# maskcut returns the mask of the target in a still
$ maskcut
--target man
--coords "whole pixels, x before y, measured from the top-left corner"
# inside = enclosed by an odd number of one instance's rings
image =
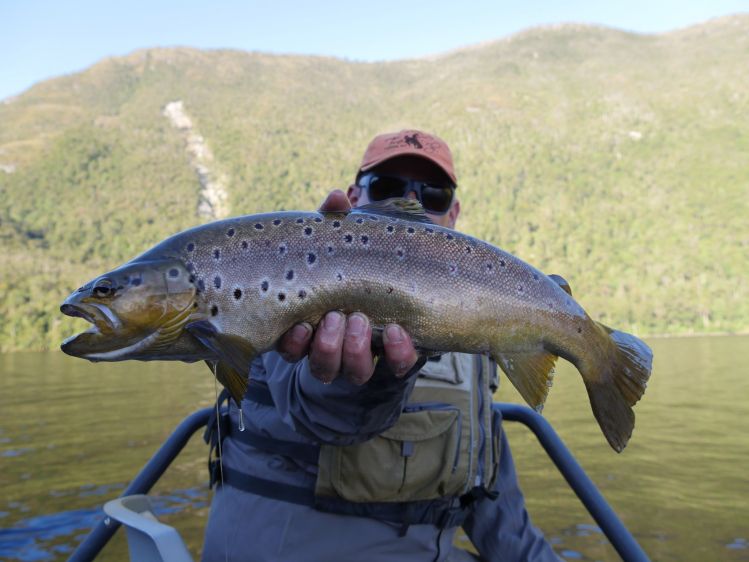
[[[308,323],[295,326],[279,341],[278,352],[266,353],[253,362],[241,417],[236,407],[213,434],[214,443],[221,440],[221,464],[215,464],[214,477],[224,482],[216,490],[206,532],[203,560],[381,561],[390,560],[456,561],[468,555],[451,547],[457,526],[463,527],[485,560],[558,560],[550,547],[529,521],[517,483],[511,454],[497,417],[492,418],[490,406],[497,368],[486,359],[460,353],[420,360],[407,332],[394,323],[383,328],[382,357],[378,362],[372,354],[372,327],[364,314],[330,311],[315,330]],[[417,130],[376,136],[367,149],[347,199],[340,190],[329,194],[321,211],[343,211],[395,197],[418,199],[432,222],[453,229],[461,210],[454,191],[457,185],[450,149],[440,138]]]

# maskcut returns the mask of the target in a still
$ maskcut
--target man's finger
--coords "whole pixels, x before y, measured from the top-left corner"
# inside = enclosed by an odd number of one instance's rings
[[[414,366],[418,358],[418,356],[408,333],[399,326],[395,324],[389,324],[385,329],[383,335],[383,343],[385,351],[385,359],[391,369],[397,377],[402,377]]]
[[[364,314],[354,313],[348,317],[344,336],[341,362],[343,374],[352,382],[359,385],[366,383],[371,377],[374,371],[374,362],[371,350],[371,327],[368,319]]]
[[[351,204],[345,193],[341,189],[336,189],[329,193],[319,210],[323,212],[347,212],[351,210]]]
[[[312,326],[305,322],[296,325],[286,332],[280,340],[277,346],[277,350],[286,361],[291,362],[296,362],[302,359],[308,352],[313,332]]]
[[[343,341],[345,326],[345,318],[342,313],[334,311],[328,313],[322,320],[315,333],[309,352],[309,364],[312,375],[326,383],[332,382],[340,372]]]

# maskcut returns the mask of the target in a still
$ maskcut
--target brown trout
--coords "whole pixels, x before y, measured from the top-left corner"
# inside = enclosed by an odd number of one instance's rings
[[[554,363],[559,355],[574,364],[582,375],[596,419],[610,445],[618,452],[625,447],[635,424],[631,407],[641,398],[651,371],[652,352],[639,338],[597,324],[559,283],[512,255],[483,241],[431,223],[418,205],[404,202],[374,203],[345,213],[283,212],[238,217],[207,224],[174,235],[128,263],[89,282],[69,296],[60,309],[65,315],[81,317],[94,324],[89,330],[65,340],[62,351],[91,361],[150,360],[205,361],[239,404],[244,393],[249,365],[254,356],[271,349],[286,330],[302,320],[315,325],[327,311],[361,312],[370,317],[373,329],[397,322],[409,332],[417,348],[426,352],[455,351],[491,355],[531,407],[541,410],[552,382]]]

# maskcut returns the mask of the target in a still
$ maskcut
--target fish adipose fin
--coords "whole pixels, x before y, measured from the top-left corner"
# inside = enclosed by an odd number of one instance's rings
[[[517,353],[506,353],[496,354],[494,359],[524,399],[534,410],[541,412],[553,380],[555,363],[557,356],[544,350],[535,352]]]
[[[644,342],[634,336],[597,324],[611,339],[616,347],[614,358],[598,376],[584,378],[593,412],[609,444],[618,452],[622,452],[630,437],[634,426],[635,416],[631,407],[642,397],[652,370],[652,351]]]
[[[247,387],[247,376],[249,372],[250,364],[256,353],[246,340],[237,336],[220,333],[210,321],[197,321],[186,326],[186,330],[219,357],[220,363],[224,363],[222,370],[222,376],[228,377],[232,382],[230,387],[220,379],[219,380],[230,392],[237,403],[240,403]],[[229,373],[229,369],[235,372],[233,376]]]
[[[382,201],[373,202],[357,207],[350,212],[353,214],[371,214],[410,221],[426,223],[432,223],[431,219],[427,216],[422,206],[418,200],[401,198],[393,198]]]

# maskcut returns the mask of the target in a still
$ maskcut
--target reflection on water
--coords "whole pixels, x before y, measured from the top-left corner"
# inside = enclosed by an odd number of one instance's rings
[[[744,469],[749,452],[749,368],[743,360],[749,347],[748,337],[651,339],[656,358],[653,378],[642,402],[636,406],[637,423],[631,442],[620,456],[609,448],[593,418],[580,376],[568,366],[560,368],[544,412],[615,510],[654,560],[749,560],[749,473]],[[0,559],[43,560],[65,559],[99,517],[101,504],[117,496],[183,417],[196,409],[213,404],[215,385],[206,366],[162,363],[91,364],[56,353],[19,353],[0,357]],[[525,427],[507,422],[506,426],[530,514],[561,556],[569,560],[618,560],[618,556]],[[206,447],[196,436],[152,492],[159,517],[179,530],[195,558],[199,556],[210,494],[207,488]],[[106,559],[127,560],[124,533],[118,533],[105,550]],[[517,394],[505,380],[496,399],[519,402]]]

